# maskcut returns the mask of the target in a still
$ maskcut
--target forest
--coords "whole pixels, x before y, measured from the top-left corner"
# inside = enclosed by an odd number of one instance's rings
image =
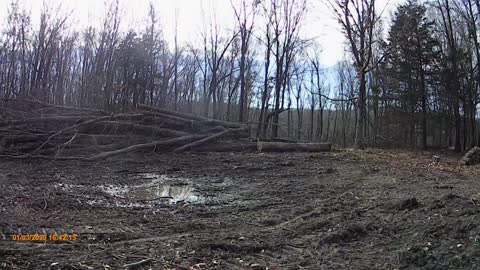
[[[162,24],[164,16],[177,14],[171,3],[204,3],[199,0],[91,0],[75,1],[45,0],[41,12],[28,6],[38,0],[1,0],[0,13],[6,14],[0,27],[0,269],[139,269],[225,270],[386,269],[419,270],[480,269],[480,113],[480,45],[479,40],[480,0],[409,0],[394,4],[384,0],[211,0],[217,4],[228,4],[217,11],[219,16],[231,12],[230,24],[201,9],[196,36],[185,42],[183,23]],[[69,11],[55,4],[68,3],[86,7],[88,2],[101,11],[101,18],[75,21],[76,10]],[[342,42],[321,34],[311,37],[312,17],[324,21],[328,15]],[[136,24],[129,24],[124,3],[146,7]],[[328,66],[323,46],[333,43],[344,55]]]
[[[451,148],[458,152],[466,150],[480,143],[477,113],[479,100],[480,48],[477,33],[480,6],[477,0],[408,1],[398,6],[389,22],[374,0],[334,0],[322,2],[335,18],[345,37],[346,57],[334,67],[326,68],[322,65],[318,41],[303,38],[303,20],[307,12],[316,12],[307,8],[307,0],[275,0],[253,1],[241,0],[231,5],[235,15],[235,28],[222,32],[214,20],[200,34],[203,41],[201,45],[169,43],[163,38],[155,5],[151,4],[143,30],[119,31],[122,20],[118,1],[109,1],[103,24],[77,30],[72,27],[69,16],[45,5],[38,22],[32,22],[29,14],[19,1],[11,1],[8,8],[8,17],[2,25],[0,48],[0,92],[5,102],[22,97],[29,97],[53,104],[121,112],[142,103],[223,120],[247,123],[254,128],[256,137],[288,137],[311,142],[329,141],[342,146],[378,146],[418,148]]]

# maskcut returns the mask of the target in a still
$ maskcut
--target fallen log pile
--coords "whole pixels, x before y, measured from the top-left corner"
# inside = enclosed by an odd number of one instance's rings
[[[244,124],[212,119],[141,104],[131,111],[126,113],[109,114],[104,111],[54,105],[27,98],[11,100],[4,99],[0,114],[0,157],[23,159],[30,158],[74,159],[95,161],[136,151],[150,151],[165,152],[170,151],[176,153],[188,151],[330,151],[331,144],[305,144],[278,142],[251,142],[249,127]]]

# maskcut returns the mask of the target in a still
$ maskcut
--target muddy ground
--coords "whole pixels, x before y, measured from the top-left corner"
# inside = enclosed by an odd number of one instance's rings
[[[364,150],[360,151],[338,151],[316,154],[227,153],[167,155],[137,154],[95,163],[71,161],[13,160],[0,160],[0,269],[122,269],[126,264],[152,259],[137,269],[480,269],[480,167],[461,167],[456,164],[460,157],[441,154],[441,163],[431,164],[433,153],[386,150]],[[12,235],[35,234],[66,235],[70,238],[55,241],[12,241]]]

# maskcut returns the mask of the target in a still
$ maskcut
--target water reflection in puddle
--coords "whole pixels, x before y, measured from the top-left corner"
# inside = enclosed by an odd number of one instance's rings
[[[205,199],[201,196],[197,194],[195,194],[193,186],[189,184],[187,185],[174,185],[156,184],[158,185],[151,186],[147,188],[135,188],[131,189],[128,193],[129,198],[142,201],[168,200],[169,203],[187,202],[190,203],[204,203]]]
[[[137,175],[136,179],[146,181],[142,184],[134,185],[100,185],[93,188],[103,192],[114,198],[116,207],[135,207],[150,208],[156,204],[177,204],[182,202],[192,204],[204,204],[206,201],[205,197],[199,194],[195,189],[193,185],[189,180],[182,178],[174,178],[162,175],[151,173],[143,173]],[[80,185],[58,184],[54,187],[73,192],[88,189],[88,187]],[[88,200],[87,203],[92,205],[97,204],[106,204],[103,198],[95,198],[92,200]]]
[[[132,201],[143,202],[164,202],[172,204],[183,202],[194,204],[200,204],[205,202],[205,198],[196,192],[191,182],[185,179],[179,178],[172,178],[165,175],[160,175],[152,173],[143,173],[138,175],[139,179],[148,179],[148,182],[143,184],[130,186],[116,186],[112,185],[106,186],[98,186],[102,191],[112,196],[127,198]]]

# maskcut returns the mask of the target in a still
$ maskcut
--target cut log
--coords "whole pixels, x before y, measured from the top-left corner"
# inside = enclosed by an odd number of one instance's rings
[[[158,118],[169,120],[176,122],[181,123],[190,127],[193,128],[198,125],[201,124],[200,121],[195,120],[191,119],[184,118],[172,115],[156,112],[141,111],[146,116],[152,116]]]
[[[6,126],[19,125],[27,123],[31,123],[56,122],[75,122],[90,119],[94,117],[92,116],[57,116],[53,117],[37,117],[29,118],[22,120],[13,120],[0,122],[0,126]]]
[[[277,142],[294,143],[301,143],[297,140],[288,138],[283,138],[277,137],[275,138],[271,138],[267,140],[261,140],[264,142]]]
[[[0,145],[4,147],[21,143],[36,142],[46,139],[49,136],[41,135],[6,135],[8,136],[3,136],[0,141]]]
[[[245,128],[241,128],[239,129],[229,129],[215,134],[202,139],[186,145],[180,147],[174,150],[173,152],[177,153],[192,149],[193,148],[202,145],[220,138],[232,133],[240,133],[246,130]]]
[[[105,114],[86,113],[84,112],[70,112],[68,113],[62,113],[61,116],[68,117],[83,117],[87,116],[96,117],[105,116]],[[41,113],[41,116],[45,118],[52,118],[57,117],[60,115],[57,113]]]
[[[191,151],[196,152],[252,152],[257,151],[257,143],[253,142],[247,142],[225,141],[218,141],[217,143],[204,145],[196,147]]]
[[[0,121],[0,127],[4,126],[0,131],[0,152],[5,153],[4,157],[17,158],[41,158],[81,160],[95,161],[135,151],[164,150],[172,150],[176,153],[186,151],[257,151],[272,152],[306,151],[313,152],[332,150],[330,144],[295,143],[284,140],[277,142],[253,142],[246,139],[242,142],[237,139],[250,136],[247,123],[237,123],[207,118],[196,115],[168,110],[141,104],[136,107],[136,112],[107,115],[100,111],[72,107],[60,106],[39,102],[35,100],[19,100],[11,105],[12,109],[21,108],[18,112],[9,109],[0,113],[4,120]],[[222,140],[231,142],[217,142]]]
[[[91,119],[95,122],[99,119],[128,119],[144,117],[144,114],[125,114],[109,115],[100,117],[97,115],[91,115],[85,114],[81,116],[67,116],[61,115],[45,117],[36,117],[28,118],[20,120],[13,120],[0,122],[0,126],[12,126],[24,124],[29,123],[46,123],[69,122],[75,122],[80,125],[83,122],[88,124]]]
[[[99,160],[118,155],[131,152],[140,150],[144,150],[152,148],[155,148],[159,146],[169,146],[184,142],[200,140],[208,136],[206,135],[187,135],[189,136],[184,136],[176,138],[166,140],[150,142],[151,143],[140,144],[134,145],[114,151],[106,152],[100,154],[92,157],[88,159],[94,161]]]
[[[208,134],[217,133],[227,130],[222,126],[215,126],[217,127],[210,128],[202,131],[202,133]]]
[[[13,159],[39,159],[58,160],[79,160],[88,161],[88,159],[83,157],[78,157],[74,156],[70,157],[58,156],[35,155],[0,155],[0,158]]]
[[[273,142],[266,142],[258,141],[257,144],[257,150],[263,152],[318,152],[331,151],[331,143],[295,143]]]
[[[71,157],[69,156],[84,158],[84,159],[100,154],[104,152],[113,151],[127,147],[133,144],[131,143],[119,142],[121,143],[115,143],[107,145],[72,145],[75,147],[63,148],[56,148],[58,147],[43,150],[40,154],[41,155],[49,156],[53,156],[60,157],[58,156]],[[146,143],[144,142],[136,142],[139,143]]]
[[[192,120],[195,120],[205,124],[216,125],[218,125],[230,128],[241,128],[243,125],[239,123],[235,123],[226,121],[219,120],[207,118],[186,113],[177,112],[175,111],[171,111],[166,109],[155,107],[150,106],[142,104],[138,104],[137,107],[140,109],[149,111],[153,111],[164,114],[169,115],[175,116],[181,118]]]
[[[69,132],[77,129],[78,128],[88,126],[94,123],[108,119],[112,117],[110,116],[105,116],[98,118],[94,119],[71,126],[68,127],[63,129],[48,137],[48,139],[39,147],[31,154],[35,154],[40,150],[47,144],[56,136],[60,135],[60,134]]]
[[[191,124],[190,126],[176,121],[166,119],[158,118],[152,116],[150,117],[146,117],[143,119],[137,122],[137,124],[147,125],[151,126],[155,126],[159,128],[165,128],[180,131],[195,131],[199,129],[197,128],[203,128],[203,126],[199,127],[191,128]]]
[[[320,152],[331,151],[331,143],[294,143],[272,142],[217,142],[219,143],[200,146],[192,150],[194,151],[203,152],[237,152],[250,151],[273,152]]]
[[[88,133],[95,132],[93,133],[122,134],[135,134],[147,136],[177,137],[185,136],[189,134],[188,133],[171,129],[161,128],[155,127],[155,126],[136,124],[128,122],[110,121],[101,121],[89,127],[89,129],[83,131]]]
[[[7,147],[0,146],[0,153],[27,153],[34,150],[39,147],[42,143],[40,142],[31,142],[29,143],[22,143],[18,145]],[[53,145],[47,145],[51,147]]]
[[[37,104],[43,106],[43,107],[61,109],[66,110],[70,110],[100,114],[106,115],[107,113],[104,111],[94,109],[65,106],[57,105],[49,103],[44,102],[34,98],[30,96],[26,98],[22,98],[12,99],[4,98],[2,99],[6,101],[23,102]]]
[[[115,135],[93,134],[89,134],[77,133],[75,138],[72,142],[72,144],[81,145],[83,148],[86,145],[106,145],[114,143],[123,142],[128,143],[142,141],[140,140],[146,141],[150,138],[146,136],[142,136],[122,135]],[[58,141],[64,142],[69,140],[71,138],[65,137],[60,137]]]
[[[0,129],[0,132],[1,136],[6,136],[11,135],[15,136],[20,135],[32,135],[36,136],[38,135],[42,135],[37,133],[39,132],[26,129],[18,129],[18,127],[14,128],[16,129],[11,128],[13,129],[5,128],[7,129]],[[42,134],[44,135],[46,134]]]

